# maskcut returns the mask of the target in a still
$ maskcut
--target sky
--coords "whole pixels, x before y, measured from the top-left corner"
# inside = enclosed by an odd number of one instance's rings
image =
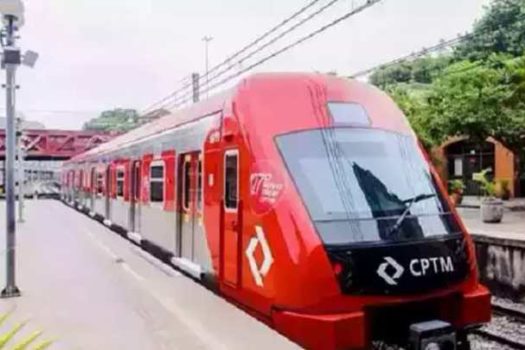
[[[134,108],[141,111],[180,86],[179,81],[192,72],[205,70],[204,36],[213,36],[209,46],[210,67],[220,62],[309,2],[309,0],[48,0],[26,0],[26,23],[21,32],[20,48],[39,52],[40,58],[34,69],[21,67],[18,74],[18,108],[27,119],[43,122],[47,128],[79,129],[85,121],[97,116],[101,111],[116,108]],[[489,0],[383,0],[383,1],[284,54],[256,68],[255,71],[303,71],[336,72],[342,75],[348,75],[436,44],[441,39],[448,39],[470,30],[476,19],[480,18]],[[287,39],[277,43],[264,52],[269,53],[325,24],[365,0],[342,0],[307,25],[296,30]],[[329,1],[319,1],[317,8]]]

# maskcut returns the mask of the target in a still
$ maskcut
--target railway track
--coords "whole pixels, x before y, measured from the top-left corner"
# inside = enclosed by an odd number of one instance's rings
[[[518,309],[496,303],[492,303],[493,315],[493,321],[488,325],[472,332],[481,337],[486,339],[514,349],[521,349],[525,350],[525,312]]]
[[[524,311],[514,308],[496,303],[492,304],[493,313],[498,315],[510,317],[520,322],[525,324],[525,311]]]

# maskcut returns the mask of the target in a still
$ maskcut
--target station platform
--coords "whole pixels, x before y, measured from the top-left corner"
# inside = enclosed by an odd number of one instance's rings
[[[472,235],[477,236],[482,236],[493,239],[512,241],[522,241],[525,243],[525,211],[519,211],[505,210],[502,222],[500,223],[482,223],[480,216],[480,209],[472,208],[458,208],[458,211],[461,216],[464,223]]]
[[[13,324],[19,321],[30,320],[20,333],[43,330],[42,339],[55,339],[50,349],[125,349],[129,350],[186,349],[299,349],[296,345],[236,307],[131,244],[100,224],[54,200],[26,200],[25,223],[17,225],[17,284],[22,293],[22,297],[0,300],[0,313],[14,311],[8,321]],[[0,280],[0,285],[4,287],[5,275],[5,202],[0,202]]]

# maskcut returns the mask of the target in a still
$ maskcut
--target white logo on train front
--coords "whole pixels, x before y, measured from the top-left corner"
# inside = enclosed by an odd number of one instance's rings
[[[378,275],[386,281],[390,285],[397,285],[397,280],[401,277],[404,272],[404,268],[395,260],[391,257],[385,257],[383,263],[379,265],[377,272]],[[394,275],[387,274],[387,268],[391,266],[394,270]]]
[[[255,236],[251,238],[245,253],[249,263],[250,270],[255,282],[259,287],[263,287],[263,279],[268,273],[274,260],[269,246],[265,236],[263,228],[260,226],[255,226]],[[260,246],[262,251],[263,257],[263,261],[260,267],[258,265],[254,255],[255,251],[258,246]]]
[[[432,274],[453,273],[455,270],[452,258],[449,256],[447,257],[439,257],[417,258],[411,259],[408,265],[410,274],[416,278]],[[398,284],[397,281],[402,276],[405,271],[404,267],[394,259],[391,257],[384,257],[385,262],[380,264],[377,270],[377,274],[388,284],[394,286]],[[392,273],[386,269],[393,269]]]

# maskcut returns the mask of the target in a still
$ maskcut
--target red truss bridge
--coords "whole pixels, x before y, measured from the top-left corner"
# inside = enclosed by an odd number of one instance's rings
[[[100,144],[108,141],[118,135],[111,133],[107,133],[95,131],[79,131],[57,130],[23,130],[22,139],[23,146],[26,151],[26,160],[65,160],[98,146]],[[5,130],[0,130],[0,160],[5,159],[6,143],[6,137]]]

